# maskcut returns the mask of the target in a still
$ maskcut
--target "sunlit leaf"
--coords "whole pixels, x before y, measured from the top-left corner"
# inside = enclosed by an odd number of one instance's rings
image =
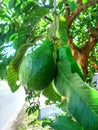
[[[30,38],[31,37],[33,37],[34,39],[33,32],[35,35],[35,29],[38,23],[41,19],[42,18],[46,15],[48,15],[46,14],[50,11],[49,10],[43,7],[40,7],[35,5],[36,7],[37,8],[32,8],[29,13],[29,16],[28,14],[26,18],[25,16],[25,18],[22,25],[20,29],[19,28],[18,37],[17,44],[15,45],[17,49],[20,45],[21,45],[28,41]]]
[[[15,57],[10,63],[8,67],[7,76],[8,83],[10,87],[12,92],[15,92],[19,87],[18,81],[19,79],[19,67],[22,61],[24,54],[28,48],[29,47],[32,45],[28,43],[29,44],[25,44],[23,45],[19,48]]]
[[[49,125],[55,130],[85,130],[77,123],[79,122],[76,122],[72,121],[69,117],[65,116],[59,116]]]
[[[55,87],[53,81],[49,86],[48,88],[47,86],[47,88],[43,90],[42,94],[50,100],[53,101],[61,101],[61,97],[59,93],[57,91]]]
[[[37,7],[38,9],[38,5],[36,5],[32,0],[31,2],[27,2],[29,3],[23,8],[22,13],[25,13],[26,15],[30,15],[29,14],[31,10],[36,8]]]
[[[49,0],[49,7],[53,8],[54,6],[54,0]]]
[[[70,10],[73,12],[75,11],[76,7],[76,3],[73,1],[69,2],[68,2]]]
[[[58,31],[58,36],[62,42],[64,44],[68,44],[68,40],[67,31],[67,24],[65,18],[60,16],[59,24]]]
[[[65,4],[66,0],[60,0],[58,4],[57,3],[57,7],[62,13],[64,10],[63,5]]]
[[[64,69],[67,68],[67,69],[68,71],[67,72],[69,71],[70,73],[70,70],[71,69],[72,74],[73,73],[78,73],[80,77],[84,80],[84,75],[82,69],[75,59],[72,55],[72,53],[70,47],[68,45],[64,45],[64,46],[59,47],[57,51],[57,59],[60,65],[61,64],[62,64],[61,67],[63,66],[66,66],[65,68],[63,67]],[[68,68],[70,68],[69,70]],[[59,62],[60,61],[62,62]]]
[[[15,7],[16,0],[9,0],[9,7],[10,9]]]
[[[72,95],[71,93],[70,98],[68,102],[68,108],[70,112],[82,125],[86,130],[97,130],[98,128],[98,92],[94,89],[90,87],[87,86],[78,76],[79,75],[71,75],[71,79],[69,75],[68,79],[70,79],[71,87],[73,89],[72,91]],[[76,82],[77,80],[77,84]]]
[[[7,71],[6,64],[2,63],[0,63],[0,79],[3,79],[1,80],[6,79],[6,75]]]
[[[19,16],[20,14],[21,13],[22,13],[21,7],[21,3],[16,6],[15,7],[15,14],[13,15]]]
[[[66,74],[66,68],[62,70],[59,65],[58,69],[58,73],[55,81],[55,85],[58,90],[64,97],[64,94],[67,100],[68,109],[72,116],[78,121],[79,121],[82,126],[87,130],[97,130],[98,128],[98,97],[98,92],[92,88],[87,86],[87,83],[86,85],[77,74],[70,74],[72,73]]]
[[[82,3],[84,4],[89,0],[82,0]]]

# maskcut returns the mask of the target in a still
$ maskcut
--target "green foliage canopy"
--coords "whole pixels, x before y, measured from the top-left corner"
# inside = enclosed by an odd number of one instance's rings
[[[88,40],[91,34],[97,37],[98,22],[98,0],[92,0],[94,1],[87,0],[83,0],[78,2],[78,0],[76,2],[72,0],[57,0],[56,11],[56,30],[55,30],[54,17],[55,12],[54,11],[54,0],[13,0],[5,0],[0,2],[0,79],[6,78],[7,68],[10,62],[10,67],[8,73],[8,80],[13,81],[10,86],[13,86],[13,91],[15,91],[20,87],[16,83],[19,73],[19,68],[23,57],[26,51],[29,47],[35,45],[36,41],[49,38],[54,41],[55,45],[55,51],[60,46],[68,44],[68,32],[72,37],[75,45],[79,48],[83,48]],[[53,80],[54,80],[55,86],[50,85],[48,91],[51,91],[53,95],[44,91],[43,92],[44,95],[49,98],[53,101],[61,101],[61,96],[63,96],[67,99],[66,106],[69,113],[77,120],[77,124],[71,120],[67,119],[67,117],[58,117],[50,126],[57,130],[59,130],[60,125],[59,120],[64,120],[60,123],[67,129],[71,128],[70,124],[78,129],[78,128],[88,130],[98,130],[98,92],[95,90],[89,87],[84,82],[79,76],[76,72],[72,72],[72,66],[71,61],[73,59],[72,55],[70,56],[68,55],[69,60],[62,60],[57,62],[57,71],[56,75]],[[68,17],[65,17],[69,11],[66,9],[70,9],[71,19],[68,24]],[[93,33],[93,29],[95,29],[97,34]],[[56,51],[55,52],[55,58],[57,58]],[[97,61],[97,56],[95,53],[96,57],[95,62]],[[67,125],[64,124],[64,121],[66,121]],[[56,33],[56,37],[54,34],[54,30]],[[83,113],[84,113],[84,117],[82,118]],[[80,12],[77,11],[78,8]],[[76,67],[76,64],[73,66]],[[62,106],[65,107],[65,105]],[[55,94],[55,99],[54,97]]]

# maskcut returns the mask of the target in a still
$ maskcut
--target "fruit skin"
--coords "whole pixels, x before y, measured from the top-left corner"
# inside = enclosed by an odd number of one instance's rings
[[[55,72],[56,66],[54,56],[53,54],[54,48],[52,41],[48,40],[44,40],[40,46],[41,47],[39,47],[33,51],[24,56],[23,60],[20,66],[19,72],[19,76],[20,82],[27,88],[25,89],[32,90],[42,90],[48,86],[53,79]]]

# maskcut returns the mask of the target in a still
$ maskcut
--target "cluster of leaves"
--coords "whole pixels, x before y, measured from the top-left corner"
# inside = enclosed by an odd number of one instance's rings
[[[98,22],[98,15],[97,13],[98,9],[98,5],[93,5],[95,6],[90,7],[87,9],[86,10],[86,11],[81,12],[79,16],[76,18],[72,24],[71,29],[70,27],[70,32],[74,40],[74,44],[78,47],[80,48],[83,47],[88,40],[88,38],[90,34],[88,30],[90,29],[88,28],[96,28],[98,25],[97,20]],[[93,11],[92,9],[93,7]]]
[[[97,73],[98,71],[98,61],[97,63],[98,59],[98,44],[96,44],[96,45],[90,53],[89,55],[89,59],[87,60],[89,60],[88,69],[88,74],[86,79],[89,84],[92,84],[92,79],[94,75],[94,73]]]
[[[68,67],[61,67],[63,66],[63,62],[61,65],[60,63],[58,67],[59,71],[58,69],[58,74],[56,80],[56,87],[59,91],[60,93],[61,91],[62,95],[66,95],[65,97],[67,98],[67,102],[68,110],[75,118],[83,127],[83,128],[87,130],[88,128],[88,130],[93,129],[97,130],[98,125],[96,124],[97,122],[95,121],[98,121],[97,110],[96,112],[97,105],[98,105],[96,101],[98,94],[97,94],[98,92],[95,90],[89,87],[80,79],[78,75],[69,73],[67,73]],[[93,104],[95,104],[94,102],[96,102],[96,105]],[[93,114],[90,113],[94,112]],[[95,101],[93,100],[95,99]],[[83,114],[84,112],[84,116]],[[93,124],[94,122],[95,124]],[[96,100],[95,98],[96,97]],[[91,116],[92,115],[92,118]]]
[[[28,93],[26,97],[26,99],[25,99],[28,104],[27,103],[28,107],[26,110],[26,111],[28,114],[28,116],[35,112],[35,111],[39,110],[40,102],[39,103],[40,92],[33,91],[33,92]]]
[[[88,69],[90,72],[90,68],[92,68],[92,71],[94,68],[94,72],[97,72],[98,68],[97,69],[98,63],[97,64],[98,58],[98,44],[96,44],[96,45],[92,51],[91,51],[89,59],[90,63],[89,61],[89,66],[88,65],[89,69]],[[95,66],[93,65],[96,64]],[[91,67],[89,67],[90,65]]]

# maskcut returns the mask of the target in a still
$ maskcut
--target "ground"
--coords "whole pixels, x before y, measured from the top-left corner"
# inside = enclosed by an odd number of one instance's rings
[[[8,85],[6,81],[1,81],[0,79],[0,130],[8,130],[8,128],[12,121],[15,120],[18,114],[23,107],[23,106],[25,102],[25,96],[26,98],[25,93],[25,92],[23,88],[21,87],[14,93],[11,92],[10,87],[8,87]]]
[[[8,130],[18,130],[22,127],[24,126],[25,112],[25,105],[20,112],[17,116],[17,117]]]
[[[17,116],[16,120],[15,120],[8,130],[50,130],[50,128],[48,127],[42,128],[41,123],[42,122],[39,122],[33,125],[28,126],[30,125],[28,125],[32,119],[32,118],[30,115],[28,118],[28,116],[25,110],[26,110],[26,106],[25,105]]]

